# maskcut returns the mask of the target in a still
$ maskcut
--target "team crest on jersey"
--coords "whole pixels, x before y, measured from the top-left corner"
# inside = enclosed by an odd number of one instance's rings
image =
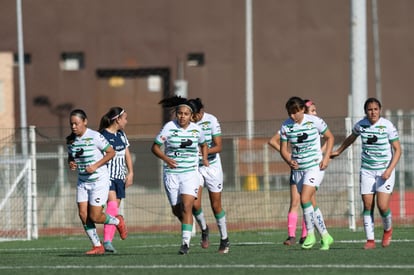
[[[191,134],[193,137],[198,137],[199,136],[199,132],[197,130],[193,130],[192,129]]]
[[[200,125],[202,129],[203,131],[204,129],[204,131],[209,129],[209,122],[204,122],[200,124]]]
[[[381,134],[383,134],[385,132],[386,128],[386,126],[379,126],[375,127],[378,128],[378,132]]]
[[[306,121],[305,125],[308,129],[312,129],[313,127],[313,122],[309,122],[311,121],[307,122]]]
[[[84,141],[86,145],[90,145],[92,142],[93,138],[85,138]]]

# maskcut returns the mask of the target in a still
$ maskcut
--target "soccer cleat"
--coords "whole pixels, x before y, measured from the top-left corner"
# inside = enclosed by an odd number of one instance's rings
[[[105,253],[105,249],[103,245],[102,244],[99,246],[93,246],[91,250],[88,251],[84,254],[91,255],[101,255]]]
[[[364,246],[365,251],[366,250],[373,249],[377,246],[376,245],[374,240],[367,240],[367,241]]]
[[[108,242],[104,242],[105,253],[106,252],[116,253],[116,249],[115,249],[110,241],[106,241]]]
[[[329,250],[330,246],[334,241],[333,237],[331,235],[327,234],[326,236],[321,239],[321,246],[320,250]]]
[[[388,247],[390,245],[392,237],[392,232],[393,232],[392,228],[387,231],[385,229],[384,232],[382,240],[382,247]]]
[[[315,234],[313,233],[308,233],[308,234],[304,242],[301,247],[303,248],[301,249],[311,249],[314,245],[316,242]]]
[[[220,243],[220,244],[218,252],[221,254],[227,254],[229,252],[230,244],[229,239],[227,238],[223,240],[221,238]]]
[[[181,255],[185,255],[188,254],[189,250],[189,246],[186,244],[182,244],[179,251],[177,252]]]
[[[306,236],[302,237],[301,237],[299,241],[299,244],[303,244],[306,238]]]
[[[209,230],[208,225],[205,230],[202,230],[201,235],[201,242],[200,240],[201,247],[205,249],[209,247]]]
[[[296,241],[296,238],[294,237],[288,237],[283,243],[284,245],[289,246],[295,245]]]
[[[117,215],[116,217],[119,221],[119,223],[116,227],[119,233],[122,240],[125,240],[127,237],[128,233],[126,225],[124,219],[122,215]]]

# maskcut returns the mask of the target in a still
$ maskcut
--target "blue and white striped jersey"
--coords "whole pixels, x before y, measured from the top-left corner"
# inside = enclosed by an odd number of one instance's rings
[[[108,162],[107,164],[109,171],[110,175],[110,179],[118,179],[125,180],[127,171],[126,160],[125,158],[126,150],[130,145],[128,140],[124,131],[118,130],[115,134],[108,131],[105,129],[101,131],[103,136],[107,139],[114,149],[116,153],[115,157]]]

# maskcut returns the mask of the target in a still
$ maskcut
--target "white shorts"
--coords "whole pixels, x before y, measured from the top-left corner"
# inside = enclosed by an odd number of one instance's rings
[[[188,172],[182,174],[178,174],[164,173],[164,187],[169,201],[171,206],[175,206],[181,202],[181,195],[184,194],[191,195],[197,198],[198,191],[199,187],[199,175],[198,171],[194,171]]]
[[[380,192],[389,194],[393,192],[395,181],[395,170],[393,170],[389,179],[385,180],[381,177],[384,171],[385,170],[378,170],[374,171],[363,169],[361,169],[360,174],[360,191],[361,195],[368,194],[374,194]]]
[[[291,174],[291,181],[297,185],[298,192],[301,193],[304,184],[305,185],[313,186],[317,189],[318,189],[324,177],[325,172],[324,170],[320,170],[319,165],[315,167],[304,171],[297,170],[293,170]]]
[[[108,199],[109,190],[110,182],[109,177],[108,179],[104,179],[96,181],[91,183],[87,182],[78,182],[77,187],[76,193],[77,203],[81,202],[85,202],[87,201],[90,205],[95,206],[104,206]]]
[[[200,186],[205,187],[210,191],[208,192],[222,192],[223,188],[223,173],[221,164],[221,160],[216,162],[207,167],[205,166],[199,167],[200,179]]]

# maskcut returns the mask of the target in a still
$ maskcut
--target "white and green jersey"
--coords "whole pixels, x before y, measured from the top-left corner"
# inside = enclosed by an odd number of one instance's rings
[[[361,160],[361,168],[369,170],[381,170],[387,168],[392,158],[393,154],[391,147],[392,142],[399,140],[399,136],[396,127],[387,119],[380,117],[378,121],[372,125],[366,117],[355,124],[352,131],[354,135],[361,136],[362,145]]]
[[[280,131],[281,141],[289,142],[291,146],[291,159],[297,161],[299,166],[298,170],[307,170],[313,167],[318,166],[322,158],[321,144],[320,135],[325,133],[328,129],[327,124],[320,118],[316,116],[304,114],[304,117],[300,125],[290,118],[283,122]]]
[[[176,120],[174,120],[165,124],[155,139],[154,142],[159,145],[164,145],[164,153],[170,158],[175,160],[177,164],[177,167],[172,169],[164,163],[164,171],[167,173],[173,173],[177,174],[192,171],[196,171],[198,167],[199,155],[199,145],[203,144],[205,143],[205,139],[200,127],[194,123],[191,122],[187,128],[185,129],[180,126]]]
[[[219,136],[221,136],[221,127],[219,123],[217,118],[213,115],[208,113],[204,113],[202,119],[196,123],[199,125],[205,137],[205,140],[208,145],[209,148],[214,147],[215,145],[213,138]],[[216,154],[209,154],[208,156],[208,160],[210,164],[213,164],[219,159],[217,158],[218,154],[214,153]],[[200,157],[200,166],[202,166],[203,165],[202,160]]]
[[[106,138],[98,132],[87,128],[84,134],[80,137],[76,137],[73,143],[67,145],[69,157],[70,159],[74,159],[77,165],[78,175],[78,180],[81,182],[95,182],[105,177],[109,178],[109,174],[107,166],[105,165],[100,166],[95,172],[91,174],[85,171],[86,167],[91,165],[102,159],[104,153],[110,145]]]

